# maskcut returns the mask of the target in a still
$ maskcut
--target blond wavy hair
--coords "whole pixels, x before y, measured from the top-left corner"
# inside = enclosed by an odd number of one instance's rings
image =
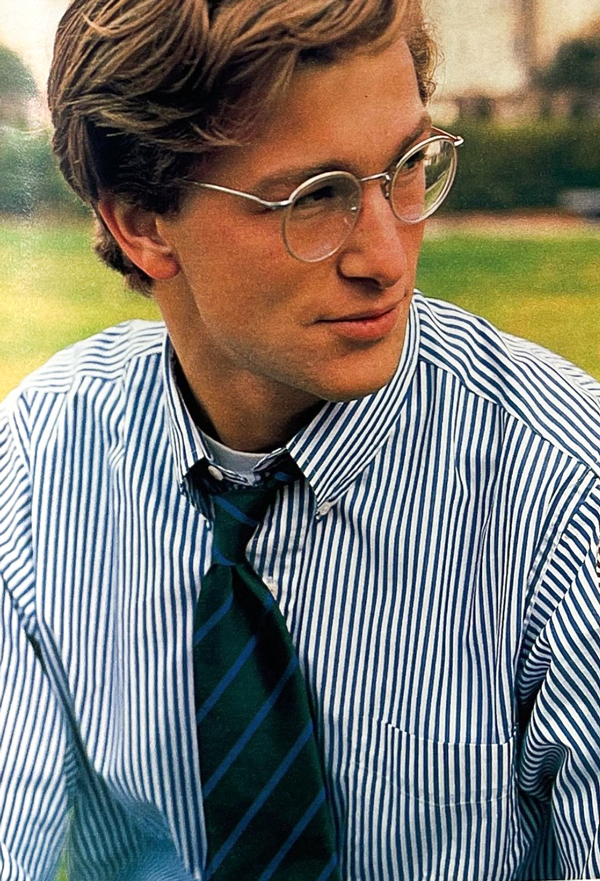
[[[413,57],[421,96],[426,103],[432,93],[435,46],[425,22],[420,0],[73,0],[59,24],[48,86],[48,97],[54,128],[54,150],[65,179],[82,200],[96,208],[102,195],[112,194],[145,209],[164,214],[178,211],[193,168],[203,159],[228,146],[246,143],[285,90],[298,64],[330,64],[345,53],[382,44],[397,32],[392,27],[399,20]],[[95,248],[103,261],[124,275],[130,287],[149,295],[153,281],[127,258],[103,223],[98,219]]]

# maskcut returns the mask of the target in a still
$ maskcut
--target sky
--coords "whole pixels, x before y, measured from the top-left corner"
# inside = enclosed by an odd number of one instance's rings
[[[20,53],[35,76],[40,88],[44,86],[51,59],[53,36],[60,18],[68,4],[68,0],[0,0],[0,42]]]

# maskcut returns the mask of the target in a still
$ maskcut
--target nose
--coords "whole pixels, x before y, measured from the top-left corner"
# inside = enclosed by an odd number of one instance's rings
[[[409,268],[407,246],[415,234],[415,230],[397,220],[385,195],[385,181],[373,179],[363,186],[363,195],[359,218],[355,227],[339,255],[338,266],[341,274],[350,279],[366,279],[374,282],[379,289],[389,288],[404,278]]]

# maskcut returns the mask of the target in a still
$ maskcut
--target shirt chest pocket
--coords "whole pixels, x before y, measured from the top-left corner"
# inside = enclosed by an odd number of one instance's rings
[[[369,776],[379,778],[382,785],[391,787],[411,799],[431,805],[445,806],[494,802],[507,797],[513,788],[515,776],[515,737],[503,743],[447,743],[421,739],[384,722],[372,722],[371,744],[369,750],[361,749],[357,760]],[[372,748],[377,743],[377,749]]]
[[[342,853],[348,876],[361,881],[387,881],[410,878],[431,881],[452,877],[460,881],[484,877],[498,881],[510,878],[521,857],[514,833],[516,821],[515,738],[503,743],[444,743],[418,738],[389,724],[371,720],[361,726],[361,735],[348,768],[347,788],[344,793],[346,813],[338,818],[342,834]]]

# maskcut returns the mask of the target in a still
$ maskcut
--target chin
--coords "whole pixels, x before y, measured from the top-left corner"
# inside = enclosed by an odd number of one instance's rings
[[[319,375],[319,385],[321,385],[321,397],[330,401],[347,401],[359,399],[376,393],[389,383],[397,371],[403,350],[404,332],[400,340],[396,334],[377,344],[350,352],[346,351],[343,356],[325,364]]]
[[[351,378],[347,377],[336,384],[332,383],[328,384],[327,388],[324,388],[319,396],[323,399],[332,402],[340,402],[356,400],[363,398],[376,393],[386,386],[393,377],[397,368],[397,364],[394,364],[393,368],[388,371],[382,371],[376,376]]]

